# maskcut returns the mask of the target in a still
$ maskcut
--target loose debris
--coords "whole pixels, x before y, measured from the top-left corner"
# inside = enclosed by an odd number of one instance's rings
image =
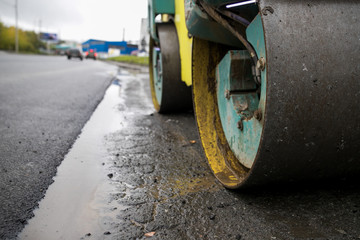
[[[153,237],[154,236],[156,232],[151,232],[143,234],[146,236],[144,237]]]

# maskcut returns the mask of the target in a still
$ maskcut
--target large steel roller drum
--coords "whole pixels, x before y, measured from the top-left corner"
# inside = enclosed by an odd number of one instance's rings
[[[261,73],[261,87],[257,90],[258,99],[250,117],[242,117],[243,124],[233,124],[230,109],[237,101],[231,95],[248,99],[248,92],[237,89],[224,93],[221,86],[228,83],[220,77],[222,65],[226,65],[225,58],[231,49],[210,41],[200,39],[195,37],[193,45],[193,98],[197,122],[204,149],[211,168],[218,179],[226,186],[230,188],[264,184],[272,182],[288,182],[351,176],[360,172],[360,2],[356,0],[337,1],[333,0],[286,1],[282,0],[260,0],[258,4],[259,8],[259,27],[255,26],[251,34],[260,35],[258,42],[248,39],[259,56],[263,58],[264,68]],[[253,151],[245,156],[240,150],[247,146],[245,151]],[[261,40],[265,50],[261,53]],[[234,144],[234,137],[238,145]],[[235,56],[230,54],[229,59]]]

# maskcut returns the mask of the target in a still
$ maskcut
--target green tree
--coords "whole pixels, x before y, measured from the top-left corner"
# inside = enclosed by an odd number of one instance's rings
[[[19,51],[22,52],[30,52],[35,53],[39,52],[39,48],[46,48],[45,44],[38,39],[38,35],[35,32],[31,31],[24,31],[20,29],[18,29],[19,39]],[[15,49],[15,27],[8,27],[4,25],[4,24],[0,22],[0,49],[5,50],[14,51]]]

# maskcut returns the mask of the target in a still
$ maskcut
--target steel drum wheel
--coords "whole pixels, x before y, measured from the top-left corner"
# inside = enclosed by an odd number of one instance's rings
[[[264,39],[263,49],[257,49],[258,58],[263,57],[267,60],[261,76],[260,98],[257,106],[261,111],[261,116],[257,119],[262,126],[258,128],[260,136],[253,146],[256,152],[248,165],[243,160],[236,157],[231,146],[231,139],[225,135],[228,129],[220,122],[231,118],[223,115],[224,108],[218,101],[223,90],[219,93],[218,76],[216,71],[229,51],[224,46],[211,42],[195,38],[193,44],[193,98],[197,124],[204,151],[211,169],[219,181],[228,188],[235,188],[278,183],[311,182],[332,178],[357,176],[360,171],[360,123],[359,119],[360,91],[359,39],[360,25],[356,24],[360,19],[359,2],[354,0],[340,2],[336,4],[327,4],[325,9],[318,7],[316,0],[311,5],[275,0],[265,0],[260,2],[261,17],[251,32],[251,24],[247,30],[247,38],[255,48],[259,45],[258,35]],[[310,16],[316,24],[316,28],[309,28],[301,24]],[[331,17],[338,12],[345,13],[337,18]],[[272,10],[268,15],[268,5]]]
[[[161,113],[170,112],[174,112],[189,109],[192,107],[191,88],[187,87],[185,83],[181,81],[181,70],[180,63],[179,46],[177,34],[175,26],[172,22],[162,23],[157,24],[157,28],[159,37],[159,44],[154,39],[150,38],[150,54],[149,58],[150,62],[149,67],[150,79],[150,83],[153,103],[156,110]]]
[[[222,128],[217,101],[217,97],[215,71],[216,66],[229,50],[222,45],[196,38],[194,38],[193,45],[193,94],[194,108],[198,128],[205,154],[208,160],[208,164],[216,177],[223,185],[229,188],[238,188],[249,170],[240,164],[230,148]]]

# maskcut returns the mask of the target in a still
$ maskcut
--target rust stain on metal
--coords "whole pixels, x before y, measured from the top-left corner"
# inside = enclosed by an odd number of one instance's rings
[[[254,114],[255,119],[259,121],[262,119],[262,113],[260,109],[259,109],[255,111]]]
[[[243,130],[243,121],[242,123],[243,119],[242,118],[239,122],[238,120],[237,127],[237,128],[241,130],[242,132]]]

